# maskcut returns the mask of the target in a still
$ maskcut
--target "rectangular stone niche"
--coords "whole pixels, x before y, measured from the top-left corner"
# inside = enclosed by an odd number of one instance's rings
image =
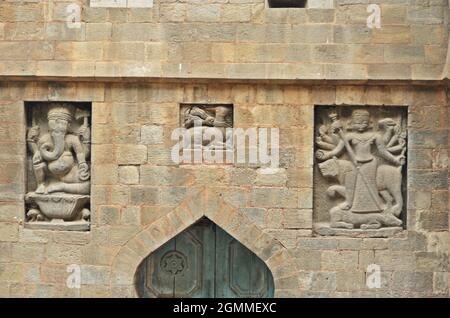
[[[90,227],[90,194],[91,166],[90,162],[91,146],[91,103],[59,102],[25,102],[25,108],[27,128],[26,132],[27,160],[26,168],[25,223],[25,228],[71,231],[87,231]]]
[[[316,106],[314,131],[315,137],[314,182],[314,224],[315,232],[320,235],[360,237],[388,237],[400,232],[405,228],[407,215],[406,211],[407,193],[406,189],[407,173],[407,107],[399,106]]]
[[[180,126],[183,130],[183,138],[180,139],[180,163],[185,164],[233,164],[233,140],[232,135],[227,135],[233,127],[233,105],[229,104],[180,104]]]

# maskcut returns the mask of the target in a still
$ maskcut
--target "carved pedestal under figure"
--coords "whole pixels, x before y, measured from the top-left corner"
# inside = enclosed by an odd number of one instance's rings
[[[399,124],[389,117],[378,121],[378,130],[372,130],[370,126],[370,113],[366,110],[357,109],[352,112],[351,119],[346,130],[335,112],[329,113],[330,125],[319,127],[319,135],[316,140],[317,148],[316,157],[319,161],[318,166],[321,173],[325,178],[335,180],[339,183],[329,186],[327,193],[329,197],[341,196],[344,200],[330,209],[330,228],[374,230],[386,227],[401,227],[403,223],[400,217],[403,209],[402,182],[402,167],[405,163],[406,141],[406,132],[402,131]]]
[[[89,113],[76,108],[72,105],[67,103],[51,103],[47,114],[48,132],[43,134],[44,127],[33,125],[29,130],[27,136],[27,143],[32,156],[32,164],[37,187],[34,192],[29,192],[26,196],[26,201],[30,208],[27,213],[28,227],[73,230],[85,230],[89,228],[90,213],[88,208],[90,197],[90,168],[87,160],[90,154],[90,130],[88,126]],[[81,118],[83,122],[76,131],[70,131],[71,123]]]

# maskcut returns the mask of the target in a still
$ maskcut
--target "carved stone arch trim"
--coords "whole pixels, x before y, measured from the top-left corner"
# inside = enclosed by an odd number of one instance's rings
[[[281,243],[270,235],[264,232],[236,208],[226,203],[223,199],[221,194],[209,189],[203,189],[198,193],[186,199],[172,211],[145,227],[128,241],[119,251],[113,261],[111,273],[111,289],[127,289],[132,291],[132,296],[137,297],[134,284],[135,274],[140,263],[148,256],[165,243],[183,231],[203,217],[206,217],[219,226],[252,251],[266,264],[271,271],[274,279],[275,291],[275,296],[279,295],[281,290],[277,288],[280,281],[290,280],[289,288],[292,292],[300,288],[296,274],[297,270],[295,259]]]

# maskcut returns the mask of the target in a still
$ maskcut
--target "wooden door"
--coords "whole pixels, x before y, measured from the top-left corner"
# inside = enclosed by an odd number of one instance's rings
[[[146,258],[140,266],[136,275],[136,283],[139,296],[144,297],[208,298],[232,298],[255,297],[260,298],[273,297],[273,279],[269,269],[257,256],[209,220],[205,219],[187,229]]]
[[[144,260],[138,271],[136,281],[139,295],[143,297],[165,297],[188,298],[207,298],[214,297],[214,270],[215,266],[214,261],[215,246],[214,242],[215,238],[214,228],[208,224],[202,222],[194,225],[165,244]]]
[[[219,227],[216,227],[216,259],[215,280],[215,298],[268,298],[273,297],[274,288],[272,275],[270,271],[263,261],[256,255]]]

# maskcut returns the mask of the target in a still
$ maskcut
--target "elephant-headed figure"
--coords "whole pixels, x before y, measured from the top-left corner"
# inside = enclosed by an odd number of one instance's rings
[[[87,162],[87,158],[89,154],[90,133],[86,120],[76,134],[70,131],[70,125],[74,121],[76,112],[75,107],[67,103],[56,103],[51,105],[47,115],[48,125],[48,132],[42,135],[39,126],[34,126],[29,130],[27,139],[29,147],[33,155],[33,168],[37,183],[37,189],[34,191],[39,194],[58,192],[77,194],[88,194],[90,186],[90,170]]]
[[[89,112],[78,109],[73,105],[68,103],[50,103],[47,114],[47,124],[33,125],[27,133],[27,143],[32,155],[32,165],[37,185],[36,190],[27,194],[27,199],[40,208],[42,214],[37,215],[36,209],[29,210],[29,220],[36,221],[50,219],[71,219],[81,214],[81,210],[88,204],[90,189],[90,168],[88,162],[90,151],[90,129],[88,125]],[[84,119],[83,123],[74,125],[75,121],[80,117]],[[77,131],[71,130],[71,123]],[[83,214],[89,214],[85,208]]]

